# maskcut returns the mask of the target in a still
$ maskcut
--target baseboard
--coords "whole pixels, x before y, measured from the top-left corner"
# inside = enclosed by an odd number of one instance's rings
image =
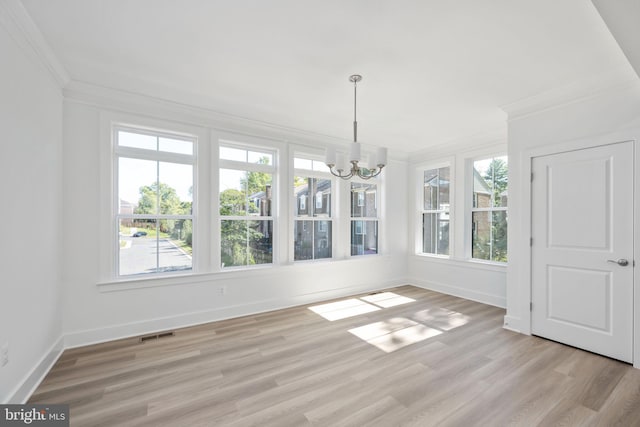
[[[439,292],[459,297],[478,302],[502,308],[506,308],[506,297],[488,294],[476,291],[435,282],[412,278],[408,280],[408,283],[422,288]]]
[[[104,328],[71,332],[65,334],[65,348],[72,348],[95,344],[167,330],[186,327],[233,318],[293,307],[361,293],[374,291],[407,284],[406,279],[396,279],[373,287],[367,284],[330,290],[284,298],[277,298],[244,304],[197,312],[131,323],[109,326]]]
[[[64,336],[58,338],[24,379],[9,396],[8,401],[3,403],[18,403],[22,404],[26,403],[36,389],[44,379],[61,355],[64,350]]]
[[[512,332],[522,333],[521,326],[520,328],[521,320],[519,317],[510,316],[505,314],[504,319],[503,328],[509,330],[514,331]]]

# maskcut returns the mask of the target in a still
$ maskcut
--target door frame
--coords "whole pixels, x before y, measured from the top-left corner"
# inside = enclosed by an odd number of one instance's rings
[[[533,158],[578,150],[598,147],[623,142],[631,141],[634,153],[633,178],[634,191],[633,214],[633,242],[634,259],[638,258],[640,266],[640,221],[638,217],[640,213],[640,173],[638,173],[640,165],[640,129],[633,129],[625,131],[611,133],[595,137],[575,139],[534,148],[524,151],[521,158],[522,172],[520,176],[523,180],[521,185],[522,195],[522,214],[520,223],[514,225],[513,229],[522,230],[523,236],[519,240],[517,252],[522,254],[522,271],[516,273],[524,285],[518,298],[521,317],[520,332],[531,335],[532,315],[530,308],[532,300],[532,249],[530,243],[532,236],[532,183],[531,178]],[[633,366],[640,369],[640,281],[638,275],[638,267],[634,262],[633,270]]]

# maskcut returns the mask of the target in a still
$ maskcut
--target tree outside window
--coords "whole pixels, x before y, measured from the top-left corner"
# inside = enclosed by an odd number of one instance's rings
[[[116,128],[115,151],[117,159],[117,210],[115,214],[118,234],[117,276],[123,276],[192,270],[193,210],[193,180],[195,165],[193,150],[194,140],[172,137],[165,134],[144,130]]]
[[[500,262],[507,262],[507,217],[508,195],[508,158],[504,156],[475,161],[473,165],[473,196],[472,219],[472,258]]]
[[[272,155],[253,151],[227,147],[221,147],[221,164],[229,167],[221,168],[219,174],[220,188],[219,195],[221,226],[221,238],[220,242],[221,264],[223,268],[273,263],[273,219],[272,215],[273,193],[273,176]],[[240,161],[261,166],[243,167]],[[230,162],[224,162],[225,155],[234,157]]]

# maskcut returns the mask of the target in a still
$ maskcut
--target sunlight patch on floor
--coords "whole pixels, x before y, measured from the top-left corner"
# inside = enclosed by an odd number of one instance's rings
[[[403,318],[393,318],[384,321],[372,323],[361,327],[350,329],[349,332],[372,345],[387,353],[392,352],[407,346],[441,334],[443,332],[436,329],[433,329],[409,319]]]
[[[457,312],[442,308],[435,307],[417,312],[411,317],[426,324],[437,328],[444,331],[447,331],[469,323],[470,317]]]
[[[374,311],[380,310],[381,308],[354,298],[326,304],[309,307],[310,310],[330,321],[332,321],[347,318]]]
[[[412,302],[415,302],[415,300],[411,298],[402,296],[392,292],[384,292],[367,296],[360,298],[363,300],[377,305],[383,308],[387,308],[404,304]]]
[[[359,315],[416,301],[411,298],[402,296],[392,292],[382,292],[359,298],[351,298],[335,302],[308,307],[310,310],[330,321],[338,320]]]

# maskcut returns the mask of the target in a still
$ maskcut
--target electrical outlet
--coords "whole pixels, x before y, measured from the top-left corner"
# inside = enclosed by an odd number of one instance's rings
[[[221,295],[226,295],[227,291],[227,287],[225,286],[220,286],[218,289],[218,294]]]
[[[9,361],[9,344],[10,343],[6,342],[0,348],[0,367],[3,367],[7,365]]]

